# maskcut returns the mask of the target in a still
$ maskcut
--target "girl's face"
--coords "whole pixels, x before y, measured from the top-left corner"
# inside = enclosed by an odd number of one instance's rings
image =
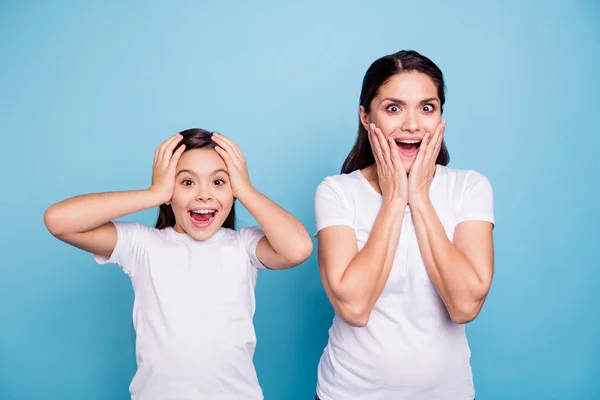
[[[176,172],[174,192],[170,203],[175,215],[176,223],[174,227],[175,231],[187,234],[196,240],[202,241],[211,237],[223,224],[232,209],[234,200],[225,163],[216,151],[210,148],[186,150],[179,160]]]
[[[386,137],[392,137],[395,141],[405,172],[409,172],[417,154],[422,140],[427,132],[434,133],[441,120],[441,105],[436,86],[429,76],[415,71],[393,75],[385,84],[380,87],[377,95],[370,104],[370,113],[366,113],[364,107],[360,106],[360,114],[361,122],[367,131],[370,123],[374,123]]]

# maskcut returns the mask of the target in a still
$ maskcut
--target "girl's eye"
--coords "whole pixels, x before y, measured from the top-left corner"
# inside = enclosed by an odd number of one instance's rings
[[[218,179],[214,181],[214,184],[218,186],[224,185],[225,183],[225,181],[221,179]]]
[[[391,105],[387,107],[387,111],[390,112],[395,113],[400,111],[400,108],[398,106],[394,105]]]
[[[181,183],[185,186],[189,186],[193,184],[193,182],[189,179],[184,179]]]
[[[428,113],[434,111],[434,106],[430,104],[426,104],[423,108],[424,111]]]

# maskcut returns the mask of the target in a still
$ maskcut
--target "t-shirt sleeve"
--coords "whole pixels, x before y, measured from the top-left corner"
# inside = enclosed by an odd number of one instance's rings
[[[241,229],[240,234],[242,241],[244,247],[249,258],[251,265],[258,269],[262,269],[266,268],[260,261],[257,256],[257,246],[259,242],[265,235],[263,231],[259,227],[253,226],[249,226]]]
[[[342,225],[353,227],[354,214],[353,210],[349,204],[350,203],[347,194],[345,197],[343,191],[339,184],[329,177],[321,182],[317,188],[315,196],[315,215],[317,232],[323,229],[331,226]]]
[[[475,171],[469,171],[468,176],[466,177],[459,209],[456,222],[458,224],[465,221],[475,220],[492,222],[490,223],[495,224],[494,213],[494,207],[493,190],[490,181],[483,175]]]
[[[138,266],[145,262],[147,254],[147,239],[151,228],[137,223],[114,221],[117,232],[117,243],[110,257],[105,257],[100,255],[94,254],[95,261],[100,264],[117,264],[127,275],[132,276]]]

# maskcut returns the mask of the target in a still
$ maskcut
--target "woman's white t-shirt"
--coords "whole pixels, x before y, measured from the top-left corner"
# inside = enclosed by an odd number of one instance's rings
[[[132,399],[147,400],[204,399],[226,400],[243,399],[259,400],[263,398],[253,363],[256,338],[252,319],[255,311],[255,286],[258,272],[263,266],[256,256],[256,246],[264,234],[259,228],[249,227],[237,231],[221,228],[207,241],[197,241],[185,234],[177,233],[172,227],[160,230],[135,223],[115,222],[118,237],[117,244],[110,258],[94,255],[98,263],[117,263],[130,278],[135,295],[133,314],[133,321],[136,332],[136,356],[138,368],[130,386]]]
[[[336,314],[329,332],[329,341],[319,362],[317,392],[321,400],[465,400],[474,398],[474,388],[470,363],[470,353],[464,326],[452,322],[446,309],[428,275],[419,248],[409,206],[406,207],[399,243],[390,275],[365,327],[352,327]],[[316,225],[318,230],[337,225],[351,226],[356,233],[358,249],[364,248],[383,200],[359,170],[350,173],[327,177],[318,187],[315,198]],[[457,170],[438,165],[430,190],[430,198],[449,238],[453,239],[455,227],[463,221],[474,220],[494,222],[492,187],[486,177],[472,170]]]

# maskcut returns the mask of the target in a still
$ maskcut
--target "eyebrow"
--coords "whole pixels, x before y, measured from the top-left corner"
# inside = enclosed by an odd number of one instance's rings
[[[194,171],[187,169],[183,169],[177,172],[177,176],[181,174],[182,173],[188,173],[193,175],[197,175]],[[211,172],[210,175],[215,175],[220,172],[222,172],[228,175],[229,177],[227,170],[220,168]]]
[[[403,105],[407,103],[406,102],[402,100],[388,97],[389,98],[385,98],[380,102],[382,103],[385,101],[391,101],[395,103],[398,103]],[[436,97],[431,97],[433,98],[429,98],[422,100],[421,100],[419,104],[429,103],[434,102],[439,102],[439,99]]]

